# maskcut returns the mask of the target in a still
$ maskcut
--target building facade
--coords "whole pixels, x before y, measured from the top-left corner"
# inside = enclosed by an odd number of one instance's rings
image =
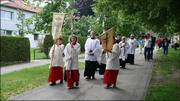
[[[19,29],[16,24],[20,24],[21,23],[18,19],[17,21],[18,14],[18,11],[23,9],[24,19],[28,19],[29,18],[34,14],[40,12],[40,9],[34,9],[34,7],[30,5],[25,4],[23,1],[19,0],[1,0],[1,6],[0,10],[1,16],[1,27],[0,31],[1,35],[7,35],[14,36],[18,35],[19,31]],[[37,32],[33,34],[27,34],[23,37],[28,37],[30,41],[30,44],[31,48],[37,48],[38,46],[38,42],[43,39],[45,35],[43,33]],[[29,27],[32,29],[35,27],[32,25]],[[27,30],[25,26],[24,29],[25,30]]]

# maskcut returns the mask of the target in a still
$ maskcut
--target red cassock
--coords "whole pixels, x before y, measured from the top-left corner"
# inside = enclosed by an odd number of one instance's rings
[[[117,78],[119,71],[120,70],[106,70],[104,74],[104,76],[103,83],[108,85],[112,84],[116,84]]]
[[[67,86],[69,87],[73,87],[74,83],[74,82],[78,82],[79,80],[79,74],[78,70],[66,70],[66,76]]]
[[[48,81],[49,82],[55,82],[55,81],[63,79],[63,68],[58,66],[56,67],[51,67],[50,70]]]

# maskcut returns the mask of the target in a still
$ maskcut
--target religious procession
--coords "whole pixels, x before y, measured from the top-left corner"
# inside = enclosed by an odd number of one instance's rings
[[[134,65],[135,53],[137,47],[139,47],[139,54],[144,54],[145,61],[148,61],[153,60],[153,53],[156,43],[156,38],[153,33],[151,35],[148,33],[143,36],[141,36],[138,40],[136,39],[134,34],[131,34],[129,38],[124,37],[126,36],[120,36],[122,35],[118,34],[117,38],[114,33],[114,28],[108,29],[110,30],[105,31],[100,35],[97,34],[95,30],[90,30],[90,34],[88,39],[86,40],[85,45],[85,67],[84,74],[80,74],[78,68],[78,56],[81,52],[80,53],[81,48],[79,43],[78,42],[78,38],[77,36],[73,34],[69,36],[68,41],[69,43],[65,46],[62,44],[63,40],[60,34],[64,17],[65,14],[61,14],[55,13],[53,16],[54,23],[53,29],[54,29],[52,33],[54,41],[54,44],[51,49],[49,55],[51,57],[50,70],[48,81],[49,83],[50,81],[50,86],[52,86],[56,85],[56,81],[60,80],[59,84],[60,83],[63,83],[63,80],[67,82],[67,87],[68,89],[72,89],[75,87],[79,86],[80,75],[84,75],[84,76],[86,80],[99,79],[97,78],[96,78],[95,74],[97,70],[99,71],[99,75],[104,75],[102,82],[102,84],[106,85],[105,88],[107,89],[111,87],[116,88],[117,79],[120,68],[126,69],[126,64],[129,63],[130,65]],[[169,44],[165,40],[165,46]],[[63,61],[63,53],[65,58]]]

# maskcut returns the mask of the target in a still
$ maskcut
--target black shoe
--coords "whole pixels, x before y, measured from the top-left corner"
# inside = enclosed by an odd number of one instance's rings
[[[124,69],[125,69],[125,67],[121,67]]]
[[[63,80],[60,80],[60,84],[63,83]]]
[[[73,87],[69,87],[68,90],[73,89]]]
[[[77,82],[76,81],[75,86],[78,86],[79,84],[79,82]]]
[[[111,84],[109,86],[108,84],[105,88],[107,89],[110,88]]]
[[[49,85],[52,86],[56,85],[56,82],[53,82]]]
[[[86,77],[87,81],[88,80],[92,79],[90,77]]]
[[[94,75],[93,77],[92,75],[92,79],[95,79]]]
[[[113,84],[113,88],[116,88],[116,84]]]

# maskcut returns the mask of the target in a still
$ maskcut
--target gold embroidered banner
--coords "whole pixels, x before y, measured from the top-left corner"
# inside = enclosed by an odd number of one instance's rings
[[[103,49],[107,51],[110,51],[112,49],[114,41],[113,37],[114,35],[114,28],[112,28],[102,34],[98,37],[100,40],[102,44]]]
[[[55,40],[61,36],[61,32],[64,19],[65,15],[65,13],[53,13],[53,17],[52,26],[52,34],[53,40]]]

